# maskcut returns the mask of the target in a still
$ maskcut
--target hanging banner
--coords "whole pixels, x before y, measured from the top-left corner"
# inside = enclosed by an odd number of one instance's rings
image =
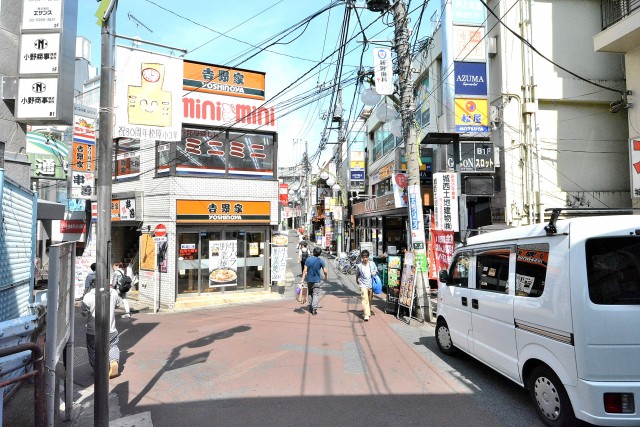
[[[435,230],[435,219],[432,214],[429,247],[429,279],[438,280],[438,275],[441,270],[448,270],[451,258],[455,249],[454,236],[454,231]]]
[[[237,286],[237,240],[223,240],[217,241],[211,240],[209,243],[209,288],[219,287]]]
[[[182,116],[182,89],[183,67],[182,60],[177,58],[153,53],[123,46],[116,46],[116,82],[114,102],[115,119],[114,138],[123,137],[142,139],[152,139],[166,141],[177,141],[181,140]]]
[[[455,231],[459,231],[458,208],[458,197],[459,193],[456,173],[433,173],[433,180],[435,228],[435,230]]]
[[[375,89],[378,94],[383,95],[392,95],[394,91],[391,49],[387,48],[373,48],[374,71]]]
[[[280,184],[279,187],[279,200],[281,205],[283,206],[287,206],[288,204],[288,184],[284,183],[286,184]]]
[[[640,138],[630,139],[629,151],[631,165],[630,169],[631,177],[631,198],[640,198]]]
[[[407,178],[405,173],[395,173],[392,180],[393,184],[393,190],[395,206],[397,208],[402,208],[407,206],[408,199],[407,182]]]

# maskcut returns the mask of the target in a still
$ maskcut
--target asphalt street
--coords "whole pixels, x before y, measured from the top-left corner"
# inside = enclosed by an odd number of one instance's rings
[[[467,356],[449,357],[440,354],[435,343],[433,326],[413,320],[408,324],[388,313],[384,295],[376,296],[371,321],[364,322],[354,276],[338,274],[329,262],[329,279],[323,284],[318,315],[313,317],[295,298],[294,287],[290,286],[280,300],[176,312],[151,313],[144,310],[128,319],[119,319],[122,374],[110,382],[110,418],[112,426],[178,426],[213,425],[236,426],[316,426],[339,425],[364,426],[456,425],[461,426],[541,426],[526,391]],[[72,425],[93,425],[93,377],[87,361],[82,322],[76,328],[74,407]],[[297,239],[293,238],[289,248],[289,266],[299,282],[299,266],[294,258]]]

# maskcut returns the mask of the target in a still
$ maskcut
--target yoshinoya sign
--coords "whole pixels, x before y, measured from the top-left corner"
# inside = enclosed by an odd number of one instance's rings
[[[486,96],[487,94],[486,69],[486,63],[459,62],[454,62],[455,80],[455,95],[467,95]]]
[[[176,200],[176,223],[270,223],[270,210],[271,206],[269,201],[215,200]]]
[[[184,61],[183,70],[183,89],[187,91],[194,91],[261,100],[265,100],[265,73],[221,66]]]

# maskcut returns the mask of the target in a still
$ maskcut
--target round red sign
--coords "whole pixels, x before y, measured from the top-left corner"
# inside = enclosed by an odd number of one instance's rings
[[[157,237],[161,237],[166,235],[166,228],[164,224],[157,224],[154,230],[154,235]]]

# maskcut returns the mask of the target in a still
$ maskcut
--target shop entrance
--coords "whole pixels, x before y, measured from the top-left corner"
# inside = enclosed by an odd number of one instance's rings
[[[193,229],[178,230],[177,243],[178,254],[177,265],[177,288],[178,294],[205,294],[232,291],[245,291],[253,289],[266,289],[267,284],[265,276],[266,266],[265,250],[266,230],[241,229],[226,228],[213,230],[200,231]],[[236,253],[231,264],[237,276],[226,281],[216,278],[210,281],[210,271],[221,263],[219,257],[210,260],[211,244],[216,247],[220,245],[226,248],[233,247]],[[217,254],[217,248],[213,252]]]

